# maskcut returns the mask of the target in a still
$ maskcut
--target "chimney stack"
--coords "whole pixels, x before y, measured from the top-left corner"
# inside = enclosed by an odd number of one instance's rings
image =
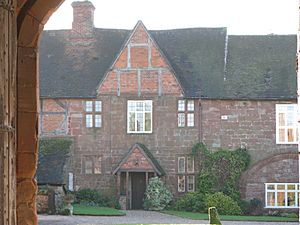
[[[72,30],[73,35],[80,37],[91,37],[93,36],[94,22],[94,12],[95,8],[93,4],[89,1],[77,1],[72,3],[73,11],[73,17]]]

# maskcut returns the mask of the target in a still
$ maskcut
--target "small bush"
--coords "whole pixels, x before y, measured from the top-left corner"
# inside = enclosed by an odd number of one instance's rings
[[[261,200],[254,198],[249,201],[240,201],[240,206],[244,215],[262,215],[263,213],[263,204]]]
[[[99,191],[92,189],[82,189],[76,193],[76,198],[75,203],[81,204],[82,205],[91,206],[108,207],[113,208],[120,209],[121,207],[117,199],[114,195],[110,194],[102,195]]]
[[[174,208],[177,210],[181,211],[200,212],[204,212],[205,208],[204,201],[204,196],[203,194],[194,192],[195,193],[188,193],[184,196],[178,199],[175,204]]]
[[[149,178],[149,183],[146,189],[145,195],[144,204],[145,209],[159,211],[157,210],[162,210],[168,206],[168,205],[172,200],[172,196],[171,192],[167,189],[163,182],[158,177],[154,177],[150,179]]]
[[[86,188],[88,189],[83,189],[78,191],[76,194],[76,203],[83,204],[92,205],[96,205],[98,204],[103,205],[103,198],[100,193],[96,190]]]
[[[207,208],[212,207],[216,207],[218,211],[221,215],[241,215],[242,212],[240,207],[239,206],[236,201],[234,201],[231,197],[227,196],[221,192],[216,192],[218,193],[211,194],[207,194],[205,197],[205,204]]]

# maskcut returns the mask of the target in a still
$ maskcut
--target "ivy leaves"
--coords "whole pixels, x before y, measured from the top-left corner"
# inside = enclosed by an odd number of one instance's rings
[[[222,192],[232,198],[236,201],[240,201],[240,195],[238,185],[239,180],[242,173],[244,171],[247,169],[250,163],[250,156],[245,148],[241,148],[234,150],[236,151],[231,151],[223,149],[215,152],[208,150],[206,146],[202,143],[198,143],[193,147],[192,152],[193,155],[198,156],[199,160],[199,172],[198,177],[197,190],[201,193],[205,194],[217,192]]]

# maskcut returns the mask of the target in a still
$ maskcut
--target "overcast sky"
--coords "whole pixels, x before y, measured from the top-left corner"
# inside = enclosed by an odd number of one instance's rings
[[[99,28],[109,28],[132,29],[138,20],[142,20],[147,29],[168,29],[194,27],[227,27],[230,34],[296,34],[299,25],[298,12],[298,0],[200,0],[89,0],[95,5],[95,26]],[[71,4],[74,0],[66,0],[45,26],[45,29],[67,29],[71,28],[72,18],[72,9]]]

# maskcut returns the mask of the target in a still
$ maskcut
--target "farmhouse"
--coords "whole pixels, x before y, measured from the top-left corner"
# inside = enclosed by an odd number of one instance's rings
[[[198,169],[194,157],[190,155],[192,147],[199,142],[205,143],[210,149],[217,150],[221,148],[235,149],[241,147],[247,148],[252,158],[250,169],[244,173],[240,182],[242,197],[246,199],[259,198],[264,202],[266,208],[296,208],[298,204],[298,179],[296,107],[296,73],[295,69],[296,49],[296,35],[272,35],[250,36],[228,35],[226,28],[196,28],[165,30],[148,30],[140,20],[132,30],[94,28],[93,17],[95,8],[89,1],[73,2],[74,15],[72,29],[45,31],[42,36],[40,48],[40,137],[70,137],[74,140],[71,157],[71,165],[68,169],[70,189],[90,188],[101,189],[114,189],[127,209],[142,209],[144,191],[150,177],[161,176],[176,197],[195,190]]]

